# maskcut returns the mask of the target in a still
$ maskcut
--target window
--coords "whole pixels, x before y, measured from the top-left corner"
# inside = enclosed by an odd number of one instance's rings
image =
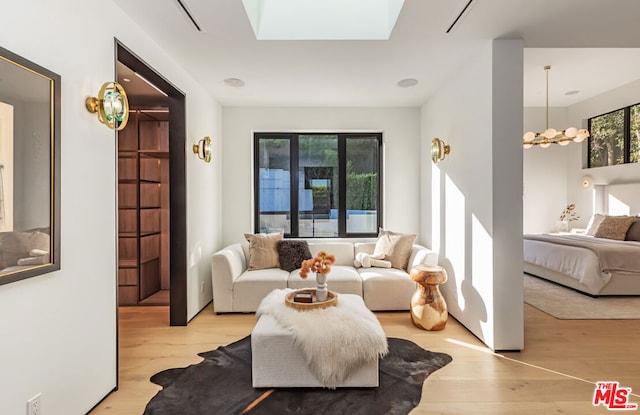
[[[640,103],[632,106],[627,107],[594,117],[589,119],[589,130],[591,135],[588,142],[588,168],[617,165],[628,163],[634,163],[640,161]]]
[[[640,104],[630,107],[630,157],[629,162],[634,163],[640,161]]]
[[[375,236],[381,224],[381,155],[382,133],[323,133],[255,133],[254,140],[255,231],[264,233],[282,231],[288,236],[309,238],[318,237]]]

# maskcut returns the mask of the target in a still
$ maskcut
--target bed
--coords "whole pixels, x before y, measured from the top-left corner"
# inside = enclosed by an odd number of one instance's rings
[[[564,285],[593,296],[616,295],[640,295],[640,217],[631,216],[632,203],[621,203],[619,194],[637,195],[638,183],[627,185],[605,186],[594,191],[594,205],[602,211],[609,211],[611,214],[594,214],[584,234],[559,233],[555,234],[526,234],[523,238],[524,272]],[[625,206],[621,212],[620,206]]]

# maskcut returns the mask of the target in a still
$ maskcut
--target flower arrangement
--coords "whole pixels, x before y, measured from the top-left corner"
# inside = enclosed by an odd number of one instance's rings
[[[301,266],[300,277],[306,280],[308,272],[313,272],[320,273],[325,275],[329,273],[331,269],[331,265],[335,262],[335,256],[328,253],[324,251],[320,251],[314,258],[307,260],[303,261]]]
[[[574,221],[580,219],[580,218],[575,211],[575,204],[571,203],[573,204],[568,204],[563,210],[561,213],[559,220],[562,221],[569,221],[567,222]]]

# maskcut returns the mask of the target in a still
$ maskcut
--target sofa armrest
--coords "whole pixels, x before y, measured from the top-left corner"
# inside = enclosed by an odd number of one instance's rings
[[[407,271],[410,272],[412,267],[416,265],[429,265],[434,266],[438,265],[438,253],[420,245],[414,245],[412,250],[407,268]]]
[[[244,252],[240,244],[233,244],[213,254],[211,259],[212,263],[212,284],[214,305],[214,309],[216,313],[233,311],[233,283],[247,268],[247,263]]]

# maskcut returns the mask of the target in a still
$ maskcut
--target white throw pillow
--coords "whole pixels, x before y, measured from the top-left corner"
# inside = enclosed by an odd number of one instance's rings
[[[591,218],[587,226],[586,233],[587,235],[594,236],[596,233],[597,229],[605,217],[605,215],[601,214],[594,214]]]
[[[416,238],[416,234],[403,234],[390,231],[379,228],[379,237],[374,250],[374,256],[384,254],[384,260],[389,261],[392,267],[399,269],[406,270],[414,242]]]

